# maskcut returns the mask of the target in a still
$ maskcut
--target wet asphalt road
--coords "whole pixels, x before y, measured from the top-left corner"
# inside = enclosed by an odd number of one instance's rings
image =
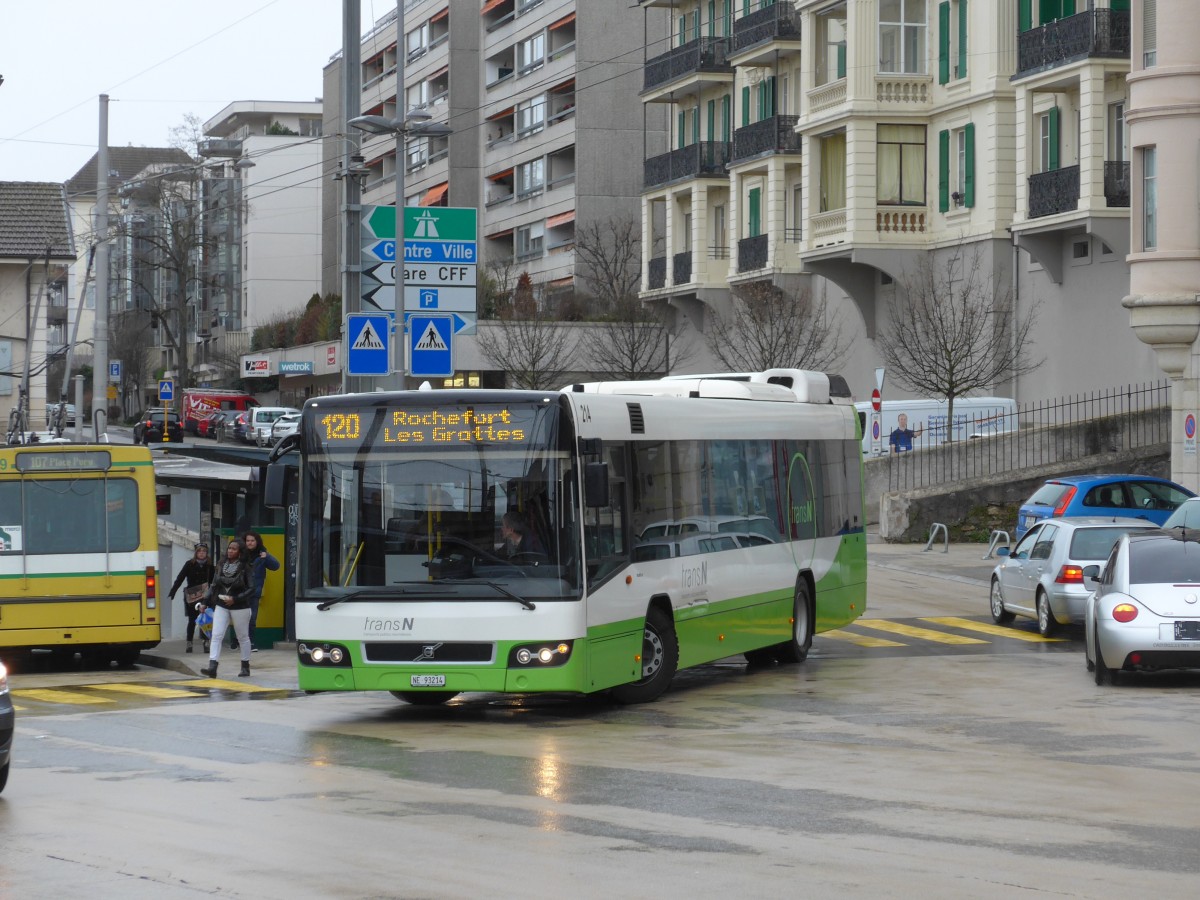
[[[969,636],[985,644],[941,644],[892,630],[854,629],[899,643],[904,650],[821,636],[807,664],[752,672],[733,660],[683,673],[662,701],[641,707],[615,707],[595,698],[467,696],[442,709],[412,708],[381,694],[303,696],[282,688],[258,692],[186,686],[187,676],[167,671],[104,674],[188,695],[177,699],[137,696],[114,706],[65,706],[20,717],[12,776],[0,803],[0,897],[79,895],[160,898],[212,894],[228,897],[740,897],[750,895],[829,897],[1194,896],[1199,824],[1192,788],[1200,769],[1200,675],[1156,676],[1098,689],[1085,671],[1076,634],[1053,646],[918,619],[983,616],[987,595],[969,573],[937,578],[898,568],[875,575],[870,613],[901,625]],[[55,687],[81,680],[64,672]]]

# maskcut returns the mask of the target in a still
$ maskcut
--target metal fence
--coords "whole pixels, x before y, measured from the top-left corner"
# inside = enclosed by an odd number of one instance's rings
[[[994,414],[976,422],[955,413],[954,434],[978,435],[949,443],[938,443],[945,435],[945,428],[927,430],[914,439],[912,452],[891,453],[888,459],[888,490],[901,491],[971,480],[1108,453],[1126,452],[1170,443],[1170,381],[1154,383],[1128,386],[1018,406],[1012,421],[997,429]]]

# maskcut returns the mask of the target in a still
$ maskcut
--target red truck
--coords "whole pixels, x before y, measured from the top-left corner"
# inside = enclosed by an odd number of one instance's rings
[[[184,432],[196,435],[198,423],[213,412],[227,410],[245,411],[260,404],[253,396],[243,391],[235,390],[198,388],[184,390],[182,396],[182,419]]]

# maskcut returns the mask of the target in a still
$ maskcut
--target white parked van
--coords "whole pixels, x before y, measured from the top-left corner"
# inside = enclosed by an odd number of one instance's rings
[[[274,422],[284,415],[290,413],[300,413],[298,409],[287,407],[275,407],[259,406],[251,409],[248,416],[246,430],[246,441],[261,447],[272,446],[271,432]]]
[[[902,399],[882,401],[880,445],[882,454],[928,448],[946,443],[948,434],[954,442],[1015,431],[1019,425],[1015,400],[998,397],[961,397],[954,400],[953,425],[948,424],[948,402],[943,399]],[[864,454],[872,453],[871,402],[855,403],[863,430],[862,448]]]

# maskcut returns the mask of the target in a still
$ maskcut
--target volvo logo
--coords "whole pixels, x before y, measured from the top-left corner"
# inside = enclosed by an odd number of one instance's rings
[[[422,647],[420,655],[417,656],[414,661],[433,660],[438,649],[443,646],[443,643],[436,643],[438,644],[426,645]]]

